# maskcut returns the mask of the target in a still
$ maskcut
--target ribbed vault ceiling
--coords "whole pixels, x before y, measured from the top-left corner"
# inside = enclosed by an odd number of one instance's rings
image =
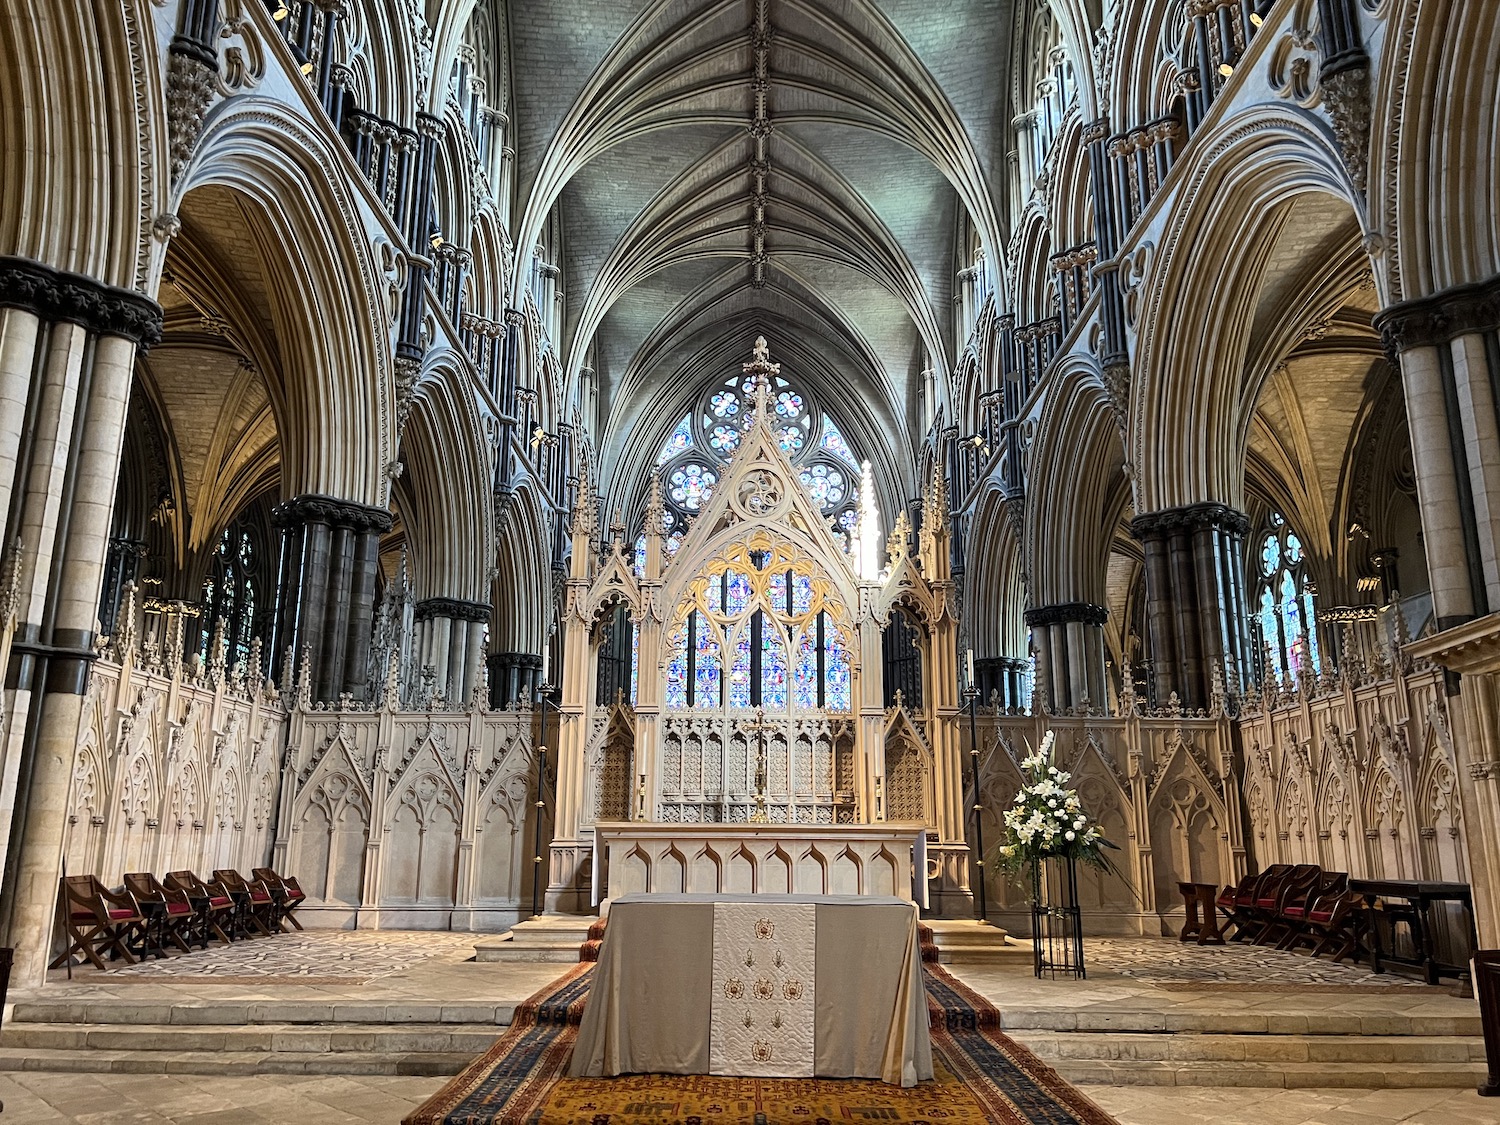
[[[526,0],[509,7],[518,176],[516,285],[525,284],[534,247],[553,208],[560,206],[566,320],[557,346],[570,384],[591,356],[599,387],[604,474],[660,443],[697,390],[739,368],[757,333],[851,429],[851,436],[883,469],[888,487],[910,493],[923,367],[947,371],[953,363],[952,303],[960,218],[966,214],[995,262],[1003,150],[1001,113],[1010,0],[700,0]]]

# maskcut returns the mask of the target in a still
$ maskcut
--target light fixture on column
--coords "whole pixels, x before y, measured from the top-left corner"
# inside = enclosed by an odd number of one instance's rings
[[[1251,13],[1249,19],[1252,26],[1258,28],[1262,26],[1264,21],[1262,16],[1257,13]]]
[[[280,0],[277,8],[272,17],[274,21],[279,22],[286,20],[291,13],[291,9],[284,0]]]
[[[301,67],[301,73],[305,76],[310,76],[314,68],[314,63],[310,60],[303,63]]]
[[[1221,63],[1218,69],[1220,74],[1225,77],[1230,77],[1233,73],[1234,67],[1230,64],[1226,62],[1225,63]]]

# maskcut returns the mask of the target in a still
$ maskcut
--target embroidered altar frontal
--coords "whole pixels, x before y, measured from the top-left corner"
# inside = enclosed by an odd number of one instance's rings
[[[908,1087],[932,1076],[931,1046],[922,992],[916,910],[911,902],[887,896],[705,895],[626,895],[612,904],[595,977],[569,1073],[573,1078],[645,1073],[769,1077],[871,1078]]]
[[[935,1079],[907,1088],[865,1079],[788,1079],[638,1074],[614,1078],[563,1078],[594,967],[581,965],[519,1007],[515,1022],[489,1051],[404,1120],[404,1125],[812,1125],[874,1120],[894,1125],[1119,1125],[1115,1120],[1025,1048],[999,1031],[999,1011],[934,963],[925,967],[926,1005],[933,1041]]]

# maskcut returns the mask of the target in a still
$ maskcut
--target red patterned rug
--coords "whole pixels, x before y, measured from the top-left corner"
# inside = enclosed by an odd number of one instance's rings
[[[563,1077],[577,1036],[600,936],[592,932],[580,955],[588,959],[520,1005],[511,1026],[490,1049],[408,1117],[403,1125],[700,1125],[828,1125],[839,1120],[872,1120],[907,1125],[940,1121],[947,1125],[1118,1125],[1113,1118],[1024,1047],[1001,1032],[999,1010],[936,964],[936,950],[924,934],[924,965],[936,1079],[908,1089],[868,1080],[726,1078],[705,1076],[634,1075],[608,1079],[571,1079]]]

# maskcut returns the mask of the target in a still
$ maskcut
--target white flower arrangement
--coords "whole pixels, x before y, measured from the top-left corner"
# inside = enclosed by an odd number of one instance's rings
[[[1036,860],[1056,856],[1067,856],[1106,870],[1114,867],[1102,851],[1116,846],[1105,838],[1097,825],[1083,809],[1076,791],[1068,786],[1072,775],[1059,769],[1052,761],[1054,734],[1048,730],[1039,747],[1020,762],[1025,775],[1012,807],[1003,814],[1004,838],[998,850],[1000,867],[1018,870]]]

